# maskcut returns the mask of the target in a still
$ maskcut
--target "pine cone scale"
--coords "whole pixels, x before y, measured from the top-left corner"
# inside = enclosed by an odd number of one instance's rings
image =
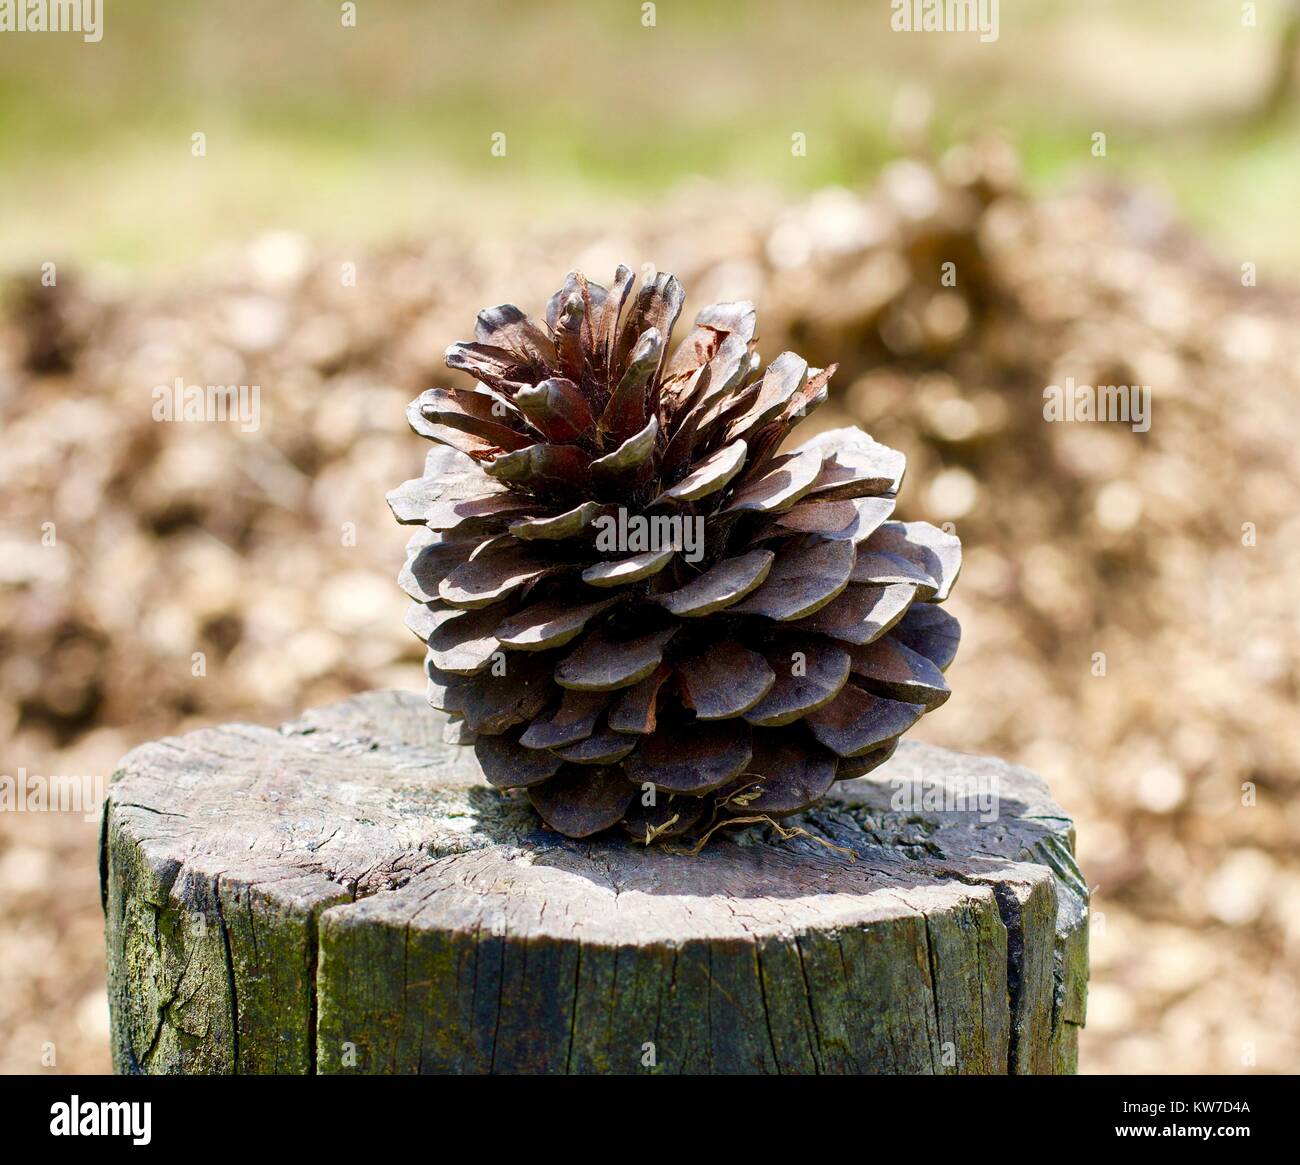
[[[744,715],[766,697],[776,682],[776,674],[761,655],[733,641],[723,641],[678,661],[675,668],[683,705],[701,721],[727,719]]]

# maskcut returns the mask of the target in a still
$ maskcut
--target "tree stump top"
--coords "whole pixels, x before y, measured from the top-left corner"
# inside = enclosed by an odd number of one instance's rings
[[[576,842],[545,829],[525,801],[487,786],[471,750],[442,743],[443,718],[414,694],[375,691],[308,714],[278,730],[230,724],[144,745],[125,757],[106,802],[103,856],[116,1062],[122,1071],[637,1070],[658,1035],[675,1070],[1071,1071],[1086,979],[1086,887],[1074,863],[1072,825],[1038,776],[1000,761],[904,742],[893,759],[866,777],[837,783],[823,802],[790,821],[811,835],[784,840],[763,826],[717,832],[698,855],[630,843],[622,834]],[[687,970],[702,951],[709,1032],[665,1037],[665,1013],[696,1008]],[[737,1031],[719,1042],[714,992],[730,999]],[[818,986],[834,946],[845,984]],[[784,1001],[787,955],[804,999]],[[876,1009],[856,1036],[854,1009]],[[882,1023],[894,1050],[871,1043]],[[817,1014],[822,996],[845,1015]],[[588,1039],[584,1008],[602,1027]],[[855,981],[858,942],[866,979]],[[479,1044],[491,1028],[491,1055]]]

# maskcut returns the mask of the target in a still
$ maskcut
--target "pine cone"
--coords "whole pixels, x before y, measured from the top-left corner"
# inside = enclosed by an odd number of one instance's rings
[[[474,389],[430,389],[407,408],[412,429],[434,442],[423,473],[388,495],[397,521],[418,526],[399,582],[414,600],[407,623],[426,644],[430,702],[449,713],[494,787],[521,788],[550,827],[581,838],[621,823],[639,841],[685,834],[733,816],[781,817],[814,804],[837,779],[862,775],[889,757],[903,731],[950,694],[942,674],[957,649],[959,625],[941,609],[960,567],[959,541],[927,524],[889,521],[906,459],[853,427],[824,432],[785,454],[777,448],[795,423],[825,398],[831,374],[786,351],[760,375],[752,304],[709,305],[670,358],[667,345],[685,296],[675,277],[659,273],[632,298],[633,274],[620,266],[609,290],[573,272],[549,302],[545,325],[507,304],[480,313],[474,341],[450,346],[445,362],[479,381]]]

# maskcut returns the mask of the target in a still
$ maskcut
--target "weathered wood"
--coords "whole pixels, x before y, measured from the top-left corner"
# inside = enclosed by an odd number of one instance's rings
[[[106,799],[102,859],[115,1065],[118,1072],[797,1072],[1073,1072],[1086,990],[1086,888],[1072,858],[1072,826],[1036,775],[1003,763],[905,742],[891,761],[867,777],[838,783],[820,806],[788,822],[857,855],[855,861],[807,837],[784,842],[760,829],[714,837],[699,857],[632,846],[621,837],[575,843],[544,830],[523,800],[499,793],[484,782],[472,750],[442,744],[442,719],[416,695],[383,691],[356,697],[277,730],[233,724],[147,744],[125,758]],[[997,814],[907,806],[895,799],[909,791],[952,796],[963,789],[998,793]]]

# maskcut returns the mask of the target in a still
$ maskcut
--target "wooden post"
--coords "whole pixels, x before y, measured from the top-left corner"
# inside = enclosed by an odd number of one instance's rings
[[[312,713],[278,730],[237,724],[143,745],[125,758],[106,801],[101,857],[115,1069],[120,1072],[1059,1073],[1075,1070],[1087,975],[1086,887],[1073,860],[1072,825],[1037,776],[1003,762],[907,743],[871,776],[838,784],[825,802],[792,822],[857,859],[806,836],[785,842],[761,829],[716,834],[699,857],[632,845],[622,837],[575,843],[543,829],[526,804],[496,792],[481,779],[472,750],[442,743],[442,719],[415,694],[376,691]]]

